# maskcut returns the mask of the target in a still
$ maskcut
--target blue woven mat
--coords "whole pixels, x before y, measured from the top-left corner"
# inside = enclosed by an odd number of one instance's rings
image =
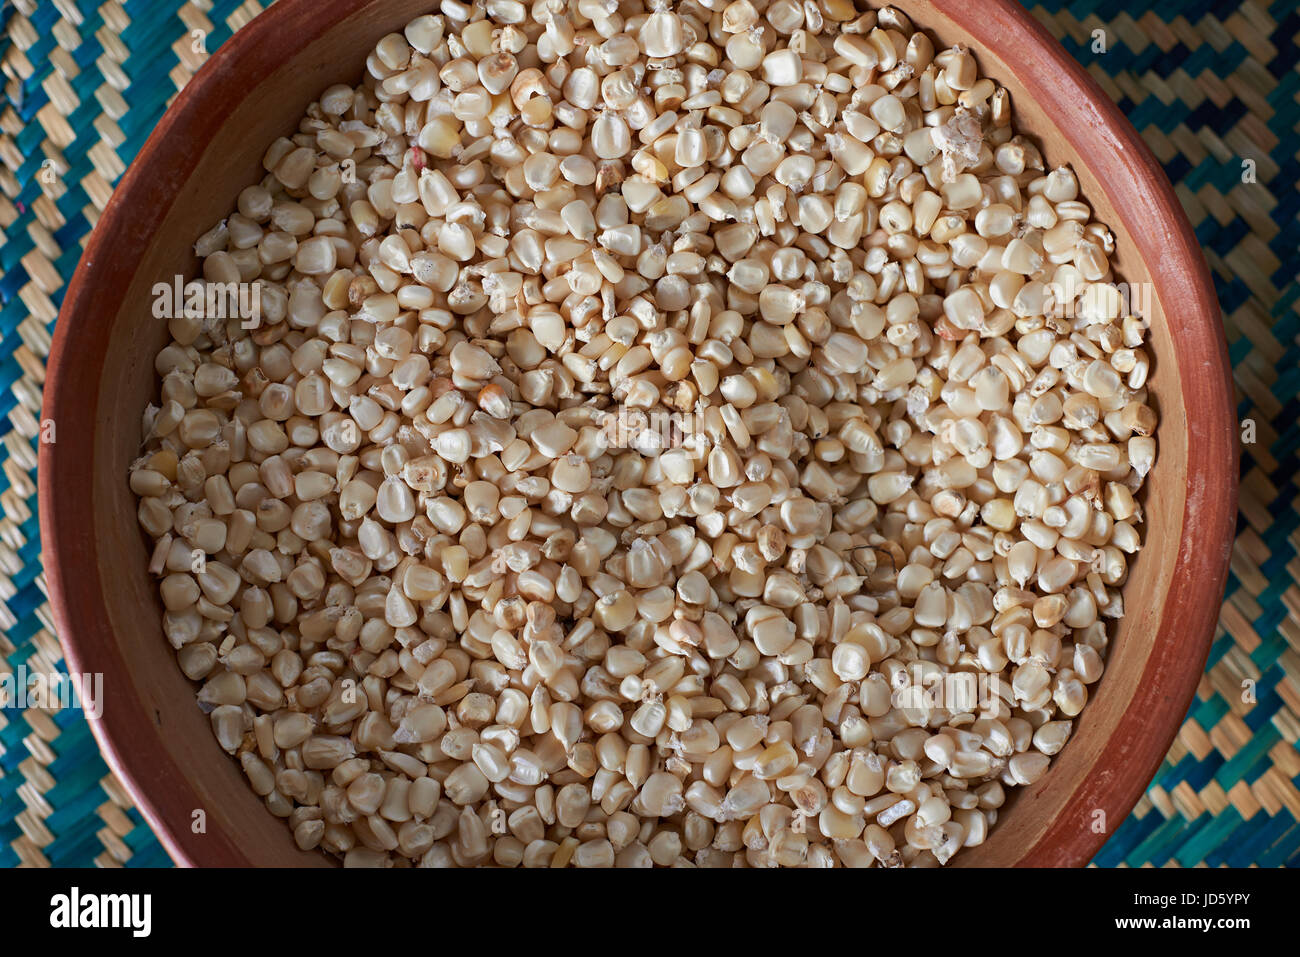
[[[1179,738],[1141,803],[1095,858],[1098,866],[1300,864],[1300,601],[1296,496],[1300,363],[1297,346],[1300,258],[1297,37],[1300,15],[1292,2],[1105,0],[1035,5],[1031,10],[1119,103],[1164,165],[1206,251],[1222,303],[1245,437],[1240,520],[1226,599],[1208,667]],[[35,496],[35,465],[43,365],[57,308],[88,233],[115,183],[177,91],[215,48],[261,9],[256,0],[4,0],[0,15],[0,60],[5,84],[0,109],[0,618],[0,671],[51,672],[64,667],[45,607]],[[0,866],[166,866],[167,857],[104,764],[78,709],[22,708],[12,702],[0,710]],[[1243,702],[1242,681],[1254,682],[1254,702]],[[1254,182],[1243,182],[1244,162],[1253,167]]]

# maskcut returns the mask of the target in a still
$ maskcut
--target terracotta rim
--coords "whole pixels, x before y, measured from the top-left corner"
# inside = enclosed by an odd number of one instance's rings
[[[939,4],[950,19],[990,47],[1030,52],[1023,78],[1044,106],[1087,115],[1087,126],[1106,129],[1133,180],[1144,182],[1151,192],[1152,232],[1168,241],[1168,258],[1149,263],[1154,275],[1163,263],[1193,263],[1191,270],[1172,265],[1164,278],[1179,290],[1180,341],[1192,343],[1212,368],[1195,370],[1178,363],[1189,433],[1188,492],[1178,553],[1181,572],[1173,578],[1166,604],[1185,610],[1181,629],[1189,638],[1155,647],[1107,751],[1109,774],[1089,774],[1077,786],[1063,810],[1020,861],[1021,866],[1079,866],[1087,863],[1109,836],[1078,825],[1102,805],[1126,816],[1141,796],[1176,735],[1201,677],[1227,573],[1235,524],[1238,473],[1232,378],[1213,285],[1193,232],[1162,168],[1115,104],[1053,37],[1013,0],[988,0],[980,4]],[[43,419],[88,425],[95,422],[98,384],[76,378],[89,330],[71,326],[70,317],[86,319],[124,298],[138,250],[166,217],[177,186],[195,170],[198,153],[167,148],[173,142],[208,143],[226,113],[230,76],[244,88],[255,88],[294,54],[363,6],[361,0],[279,0],[217,51],[177,97],[121,180],[94,231],[63,301],[47,367]],[[56,444],[42,444],[39,451],[39,508],[49,603],[70,671],[112,673],[125,667],[107,622],[86,491],[74,481],[94,453],[89,429],[64,429]],[[198,836],[164,821],[162,792],[188,786],[182,769],[163,750],[135,751],[130,742],[147,740],[155,734],[144,714],[109,708],[89,723],[106,759],[171,857],[181,866],[238,866],[249,861],[229,835],[212,832]],[[1080,153],[1078,128],[1060,128],[1064,139]]]

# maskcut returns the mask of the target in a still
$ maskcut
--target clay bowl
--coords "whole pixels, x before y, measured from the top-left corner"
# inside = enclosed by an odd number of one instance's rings
[[[296,851],[287,828],[251,792],[238,765],[220,750],[160,629],[160,610],[125,473],[138,448],[141,410],[157,392],[152,358],[165,341],[165,321],[151,318],[152,284],[194,272],[193,240],[230,210],[241,187],[260,178],[260,157],[273,138],[291,132],[306,106],[331,82],[357,80],[374,41],[431,7],[428,0],[280,0],[222,47],[177,98],[116,190],[89,243],[62,307],[49,364],[44,416],[57,424],[57,441],[40,449],[40,510],[51,606],[72,672],[103,672],[105,705],[92,727],[105,755],[174,859],[184,865],[321,865],[325,857]],[[1118,237],[1117,274],[1152,290],[1152,395],[1161,417],[1158,460],[1145,493],[1145,544],[1124,591],[1127,613],[1114,637],[1107,668],[1068,745],[1037,785],[1017,792],[985,844],[956,858],[963,865],[1083,865],[1130,811],[1153,774],[1185,715],[1204,664],[1221,598],[1233,535],[1237,472],[1231,381],[1217,302],[1194,235],[1160,167],[1120,112],[1067,53],[1012,0],[944,4],[899,0],[898,5],[944,46],[961,40],[972,48],[983,71],[1009,88],[1019,128],[1037,137],[1050,164],[1072,164],[1086,197]],[[206,814],[206,832],[194,833],[194,811]]]

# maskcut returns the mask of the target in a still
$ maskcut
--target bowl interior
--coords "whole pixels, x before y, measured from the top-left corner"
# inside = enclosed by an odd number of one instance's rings
[[[237,767],[219,748],[159,627],[159,607],[125,474],[138,451],[141,410],[157,395],[153,356],[166,340],[165,321],[151,316],[153,284],[194,275],[193,241],[229,212],[240,189],[260,178],[262,152],[278,136],[290,134],[306,106],[331,82],[354,82],[374,41],[430,8],[429,0],[359,2],[282,0],[235,37],[191,83],[118,189],[83,266],[62,314],[50,401],[60,427],[58,444],[42,449],[42,505],[57,612],[73,669],[104,672],[106,706],[95,730],[174,856],[188,863],[279,865],[324,864],[323,856],[298,852],[284,823],[268,813]],[[1016,791],[986,844],[958,856],[962,865],[1082,864],[1105,839],[1094,812],[1103,811],[1106,831],[1118,825],[1153,772],[1182,716],[1203,661],[1226,565],[1234,484],[1225,393],[1226,366],[1208,279],[1153,162],[1096,87],[1083,91],[1064,57],[1010,0],[954,5],[902,0],[897,4],[941,46],[964,41],[975,51],[981,70],[1009,88],[1018,129],[1035,137],[1051,165],[1070,164],[1078,175],[1082,195],[1116,235],[1116,274],[1150,293],[1151,398],[1161,417],[1158,460],[1144,495],[1144,547],[1125,589],[1126,616],[1115,630],[1106,670],[1070,741],[1038,785]],[[1212,555],[1193,555],[1193,538]]]

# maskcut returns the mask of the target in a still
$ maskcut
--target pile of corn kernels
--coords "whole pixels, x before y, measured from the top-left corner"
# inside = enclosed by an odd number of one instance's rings
[[[859,9],[847,0],[536,0],[447,0],[375,45],[360,86],[332,85],[264,156],[266,173],[196,245],[204,280],[222,294],[255,282],[261,319],[180,314],[156,363],[162,395],[144,414],[145,449],[130,474],[165,608],[163,627],[222,745],[302,849],[322,848],[354,866],[929,866],[985,841],[1009,789],[1041,778],[1098,680],[1142,515],[1134,497],[1155,457],[1142,319],[1132,314],[1110,268],[1115,239],[1080,196],[1076,178],[1014,132],[1010,100],[961,44],[942,50],[895,8]]]

